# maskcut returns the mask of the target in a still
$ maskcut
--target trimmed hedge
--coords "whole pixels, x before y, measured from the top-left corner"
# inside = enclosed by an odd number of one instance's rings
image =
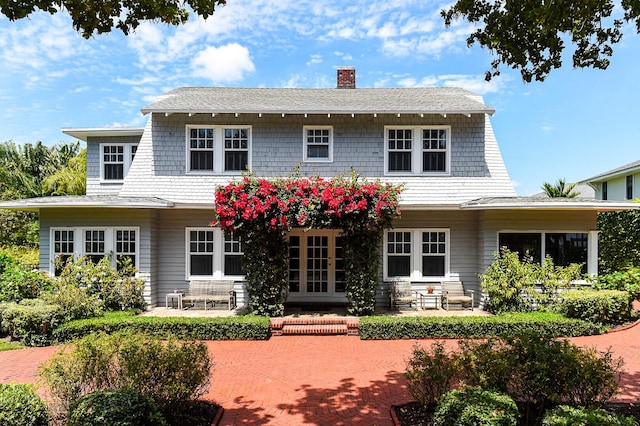
[[[634,426],[637,424],[632,416],[626,416],[613,414],[597,408],[574,407],[562,405],[547,412],[542,421],[542,426],[572,426],[576,425],[585,426]]]
[[[137,390],[125,388],[98,391],[82,396],[72,404],[67,426],[92,426],[100,424],[124,426],[167,426],[167,422],[152,399],[143,395]]]
[[[10,336],[15,339],[19,339],[23,344],[31,346],[45,346],[50,344],[52,330],[62,322],[61,309],[59,305],[47,304],[39,299],[25,299],[18,303],[0,303],[0,331]]]
[[[599,334],[608,329],[604,326],[577,319],[569,319],[559,314],[546,312],[516,313],[495,316],[469,317],[394,317],[376,316],[364,317],[359,320],[360,339],[409,339],[432,338],[470,338],[513,335],[531,332],[541,335],[557,337],[570,337]]]
[[[460,390],[453,390],[443,395],[434,414],[433,421],[433,426],[474,426],[478,425],[489,426],[517,426],[519,417],[518,407],[511,397],[507,395],[478,388],[469,388]]]
[[[22,384],[0,384],[0,425],[7,426],[47,426],[49,423],[49,418],[45,402],[36,394],[32,385]]]
[[[630,293],[618,290],[601,290],[597,291],[589,290],[573,290],[562,294],[556,305],[556,311],[569,318],[575,318],[596,323],[609,324],[619,324],[631,318],[632,314],[632,308],[631,304],[632,300]]]
[[[153,336],[164,337],[171,335],[183,340],[267,340],[270,336],[269,318],[258,316],[250,316],[215,318],[156,317],[148,316],[132,316],[132,314],[112,313],[101,317],[72,321],[64,324],[53,331],[53,338],[59,342],[65,342],[77,339],[96,332],[103,332],[109,334],[122,330],[131,330]]]

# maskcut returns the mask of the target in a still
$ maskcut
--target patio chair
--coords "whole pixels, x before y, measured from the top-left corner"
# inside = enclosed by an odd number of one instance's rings
[[[465,304],[470,304],[472,312],[474,308],[474,290],[467,290],[470,296],[465,295],[465,291],[463,287],[463,283],[460,281],[447,281],[442,283],[442,295],[441,306],[447,310],[449,310],[449,304],[451,303],[460,304],[463,309]]]
[[[398,282],[394,282],[390,283],[389,288],[389,308],[394,309],[400,305],[404,305],[408,304],[410,308],[414,303],[417,309],[418,296],[418,292],[413,290],[412,289],[411,282],[407,281],[402,281]]]

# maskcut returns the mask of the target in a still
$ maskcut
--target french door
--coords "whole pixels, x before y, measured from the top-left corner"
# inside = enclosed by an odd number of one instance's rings
[[[344,275],[341,238],[336,231],[312,230],[304,232],[293,231],[289,239],[290,250],[289,279],[289,291],[291,299],[344,298]]]

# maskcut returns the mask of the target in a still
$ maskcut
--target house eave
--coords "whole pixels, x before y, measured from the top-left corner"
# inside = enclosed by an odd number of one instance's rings
[[[80,140],[87,142],[88,137],[111,137],[134,136],[142,136],[145,127],[112,127],[110,128],[62,128],[61,131],[66,134]]]
[[[0,209],[27,211],[33,211],[37,212],[43,209],[78,208],[86,209],[95,208],[124,209],[162,209],[174,207],[174,203],[170,201],[157,198],[102,196],[62,196],[60,197],[52,196],[0,202]]]
[[[177,109],[165,109],[143,108],[140,110],[144,116],[150,113],[169,115],[180,114],[186,114],[190,116],[201,114],[213,115],[226,114],[237,115],[241,114],[250,115],[329,115],[410,115],[418,116],[431,115],[441,115],[445,116],[458,114],[467,116],[479,114],[487,114],[493,116],[495,110],[490,108],[479,110],[403,110],[399,109],[389,110],[352,110],[348,111],[331,109],[313,110],[268,109],[260,110],[227,109],[203,110]]]
[[[609,201],[586,199],[575,199],[533,198],[527,199],[525,197],[510,199],[482,199],[470,201],[460,205],[461,210],[524,210],[567,211],[587,211],[606,212],[626,210],[631,210],[640,208],[640,203]]]

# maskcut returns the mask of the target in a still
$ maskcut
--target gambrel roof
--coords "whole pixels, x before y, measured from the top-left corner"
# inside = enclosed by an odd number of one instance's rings
[[[263,88],[191,87],[184,87],[169,92],[158,97],[156,102],[141,109],[143,114],[154,113],[184,113],[191,114],[206,113],[213,114],[220,113],[313,114],[491,114],[496,111],[485,105],[480,97],[464,89],[443,87],[411,88],[361,88],[357,89]]]

